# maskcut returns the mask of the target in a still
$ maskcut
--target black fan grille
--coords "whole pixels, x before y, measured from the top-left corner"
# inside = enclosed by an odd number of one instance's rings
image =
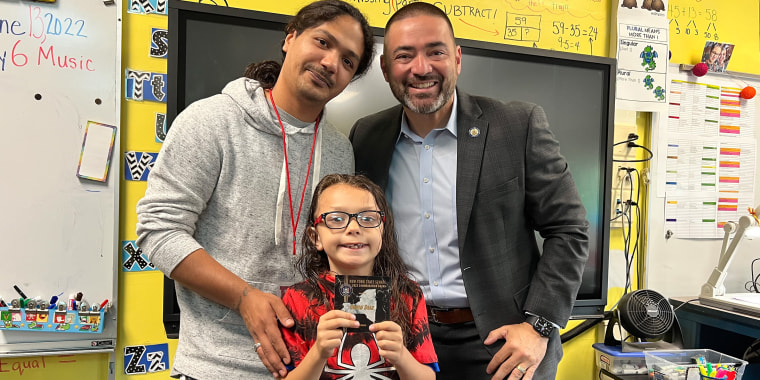
[[[666,299],[658,293],[650,290],[642,289],[630,293],[623,297],[618,308],[621,314],[620,318],[620,322],[624,329],[633,335],[640,338],[655,338],[661,336],[671,328],[674,320],[674,313],[672,308]]]

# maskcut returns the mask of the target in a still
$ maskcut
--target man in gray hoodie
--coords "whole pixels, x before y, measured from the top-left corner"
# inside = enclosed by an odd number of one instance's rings
[[[371,62],[374,48],[371,30],[363,15],[353,6],[338,0],[325,0],[306,5],[288,24],[282,48],[284,58],[282,66],[270,61],[247,68],[251,77],[231,81],[220,94],[192,103],[174,121],[149,178],[145,197],[138,202],[137,243],[158,268],[175,280],[178,303],[182,311],[180,336],[171,376],[189,379],[269,378],[285,376],[289,355],[279,331],[278,321],[289,328],[294,322],[280,299],[280,287],[298,281],[292,263],[297,251],[296,242],[305,226],[312,190],[322,176],[331,173],[353,173],[353,153],[349,141],[324,119],[324,106],[353,80],[364,74]]]

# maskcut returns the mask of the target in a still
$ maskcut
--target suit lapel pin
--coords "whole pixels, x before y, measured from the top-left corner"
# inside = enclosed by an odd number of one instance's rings
[[[478,137],[480,133],[480,131],[478,128],[474,127],[473,127],[469,129],[469,135],[472,137]]]

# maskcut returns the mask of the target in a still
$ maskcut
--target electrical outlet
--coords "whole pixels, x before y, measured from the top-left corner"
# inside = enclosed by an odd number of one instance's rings
[[[622,228],[622,215],[623,207],[622,200],[620,197],[619,191],[615,190],[612,190],[611,195],[610,220],[610,228]]]
[[[610,226],[612,228],[621,228],[624,222],[630,217],[630,207],[629,205],[633,196],[631,192],[632,186],[632,179],[628,174],[627,167],[618,166],[614,174],[613,185],[611,191]],[[627,217],[621,215],[625,213]]]
[[[614,167],[611,189],[614,191],[620,191],[621,189],[625,190],[629,190],[631,183],[630,184],[631,179],[628,175],[627,171],[628,167],[619,164]]]
[[[613,136],[614,143],[616,143],[628,140],[630,134],[636,134],[636,126],[631,124],[624,124],[615,124],[614,129],[614,138]],[[613,160],[626,160],[635,159],[635,154],[632,148],[627,146],[629,144],[621,144],[613,147]]]
[[[610,219],[610,227],[614,229],[617,228],[622,228],[624,223],[628,223],[631,216],[631,210],[629,197],[627,192],[624,191],[622,197],[619,191],[612,191],[612,197]]]

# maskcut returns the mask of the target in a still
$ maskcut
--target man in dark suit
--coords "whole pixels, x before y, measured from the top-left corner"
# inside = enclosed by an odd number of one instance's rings
[[[421,2],[409,4],[393,15],[386,25],[382,71],[400,105],[359,120],[349,134],[354,147],[357,172],[367,175],[385,189],[395,216],[401,254],[425,292],[432,335],[441,368],[438,379],[554,379],[562,351],[558,329],[568,321],[588,254],[588,227],[583,206],[557,142],[549,130],[545,114],[538,105],[520,102],[506,103],[470,95],[456,89],[456,81],[461,69],[461,49],[455,42],[452,25],[440,8]],[[543,254],[539,250],[534,230],[543,236]]]

